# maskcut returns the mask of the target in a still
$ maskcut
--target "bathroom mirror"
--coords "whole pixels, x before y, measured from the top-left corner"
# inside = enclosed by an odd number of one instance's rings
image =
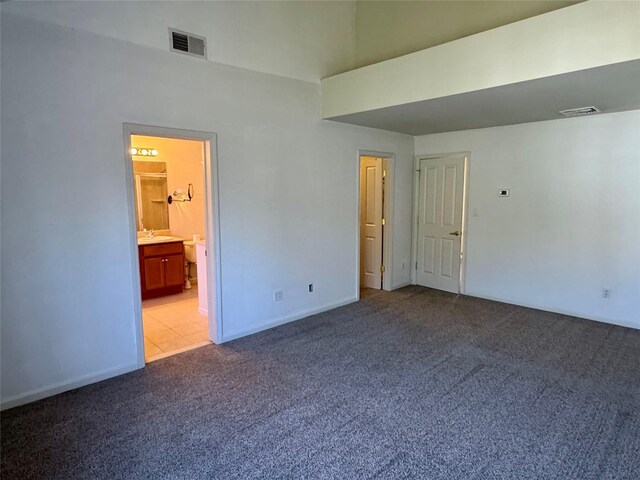
[[[134,161],[133,166],[135,183],[136,211],[137,231],[150,230],[169,230],[169,225],[167,183],[167,171],[165,162],[152,161]]]

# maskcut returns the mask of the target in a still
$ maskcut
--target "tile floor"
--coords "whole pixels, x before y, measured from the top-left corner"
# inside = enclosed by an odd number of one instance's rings
[[[211,343],[208,337],[208,319],[198,311],[197,286],[180,294],[142,301],[145,359],[147,363],[180,352]]]

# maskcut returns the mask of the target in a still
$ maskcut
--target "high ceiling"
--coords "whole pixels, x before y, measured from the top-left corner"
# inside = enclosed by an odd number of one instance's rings
[[[636,60],[529,81],[439,98],[335,117],[330,118],[336,121],[413,135],[419,135],[557,119],[564,118],[558,111],[577,107],[596,106],[604,113],[640,109],[640,60]]]
[[[357,68],[428,48],[491,29],[575,4],[583,1],[533,0],[489,1],[485,0],[465,1],[426,1],[388,1],[357,0],[356,4],[355,49],[355,67]]]

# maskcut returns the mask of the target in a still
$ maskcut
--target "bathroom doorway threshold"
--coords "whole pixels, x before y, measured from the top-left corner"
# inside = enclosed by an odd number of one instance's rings
[[[212,341],[205,341],[198,343],[185,347],[179,349],[174,351],[166,352],[150,357],[146,358],[146,363],[150,363],[159,360],[191,350],[203,347],[203,346],[212,345]]]
[[[198,298],[198,285],[196,284],[192,289],[186,290],[179,294],[155,298],[142,301],[142,309],[145,357],[147,363],[151,361],[211,343],[209,339],[208,316],[200,312]]]

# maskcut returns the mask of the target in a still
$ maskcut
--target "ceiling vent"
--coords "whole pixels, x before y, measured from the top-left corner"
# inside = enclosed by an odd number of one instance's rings
[[[566,117],[572,117],[590,115],[596,113],[601,113],[601,110],[594,106],[587,107],[583,107],[570,109],[559,111],[560,114]]]
[[[190,55],[206,59],[206,39],[203,37],[195,35],[175,29],[169,29],[170,37],[170,50],[174,52]]]

